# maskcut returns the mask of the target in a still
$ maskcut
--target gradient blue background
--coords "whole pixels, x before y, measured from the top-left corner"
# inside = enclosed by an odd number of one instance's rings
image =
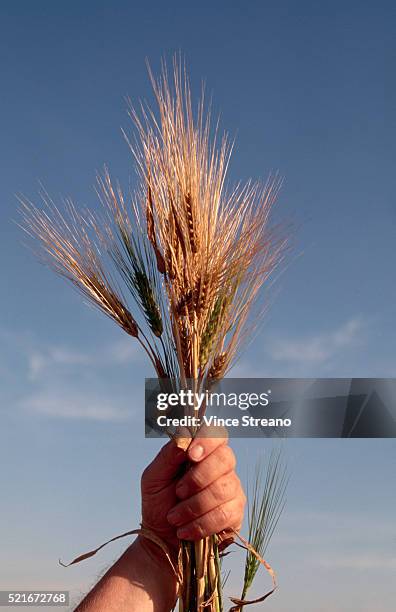
[[[237,138],[229,180],[264,177],[275,168],[286,177],[275,217],[293,219],[297,227],[295,252],[271,296],[272,305],[263,329],[234,370],[234,376],[396,376],[395,283],[396,187],[394,163],[395,145],[395,8],[392,2],[198,2],[52,2],[2,1],[0,9],[0,281],[0,589],[67,588],[78,598],[125,545],[106,549],[85,564],[65,570],[57,565],[58,556],[67,559],[139,523],[139,475],[160,444],[143,438],[143,377],[152,373],[137,347],[116,328],[84,305],[74,292],[37,263],[22,245],[22,234],[15,224],[18,191],[36,200],[39,179],[55,198],[69,195],[79,204],[97,205],[92,187],[96,171],[106,162],[125,187],[134,180],[132,161],[119,127],[129,127],[124,97],[152,99],[144,61],[146,56],[157,71],[160,58],[181,50],[186,58],[195,93],[204,77],[223,127]],[[292,471],[287,507],[267,555],[282,585],[269,604],[273,612],[391,612],[396,596],[395,441],[296,440],[284,446]],[[268,453],[271,443],[233,441],[243,479],[258,456]],[[233,572],[227,591],[239,593],[241,556],[236,551],[229,559]],[[261,575],[253,592],[260,596],[267,588],[267,576]]]

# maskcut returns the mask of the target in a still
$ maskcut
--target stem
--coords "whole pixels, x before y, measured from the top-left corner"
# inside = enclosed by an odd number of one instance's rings
[[[180,601],[179,612],[222,612],[223,608],[221,589],[221,568],[216,535],[194,542],[182,542],[183,552],[183,562],[184,576]],[[197,330],[197,319],[194,315],[193,330],[191,341],[191,372],[193,379],[193,391],[197,392],[202,381],[198,380],[199,337]],[[207,600],[210,600],[208,604],[204,605]],[[193,430],[192,435],[197,433]]]
[[[202,539],[195,543],[196,576],[197,606],[197,612],[201,612],[203,608],[202,604],[205,600],[205,576],[207,572],[207,568],[205,566],[205,554],[209,544],[208,539]],[[197,316],[194,312],[192,347],[192,369],[194,392],[198,391],[197,390],[198,366],[198,345],[197,322]]]
[[[155,360],[154,359],[148,348],[138,335],[137,339],[147,354],[154,367],[154,368],[157,372]],[[150,347],[151,349],[151,346]]]
[[[203,608],[203,603],[205,600],[205,577],[206,573],[205,560],[205,554],[207,546],[207,537],[206,539],[202,539],[195,542],[196,576],[196,587],[197,599],[196,603],[197,607],[197,612],[201,612]]]
[[[219,612],[223,611],[222,591],[221,576],[221,564],[218,547],[217,537],[213,535],[214,541],[215,539],[214,546],[215,561],[217,573],[217,590],[218,604],[218,608]]]

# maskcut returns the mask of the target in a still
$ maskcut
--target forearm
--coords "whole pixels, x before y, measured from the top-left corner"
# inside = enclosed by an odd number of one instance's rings
[[[175,605],[177,585],[172,569],[160,550],[153,543],[138,537],[113,566],[108,571],[77,608],[74,612],[169,612]]]

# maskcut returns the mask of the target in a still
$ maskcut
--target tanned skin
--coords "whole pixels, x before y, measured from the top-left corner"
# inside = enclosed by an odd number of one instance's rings
[[[176,560],[178,538],[193,541],[217,533],[226,533],[231,529],[239,529],[242,522],[246,499],[239,479],[235,472],[236,460],[233,452],[228,445],[226,438],[196,437],[185,452],[172,441],[166,444],[143,473],[141,482],[142,500],[142,523],[164,541]],[[101,579],[76,609],[75,612],[169,612],[176,604],[177,582],[172,568],[161,549],[148,539],[140,535]],[[187,459],[192,466],[186,471],[182,469]]]

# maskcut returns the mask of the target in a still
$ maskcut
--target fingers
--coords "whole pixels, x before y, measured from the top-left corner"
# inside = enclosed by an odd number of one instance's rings
[[[232,500],[238,496],[242,490],[239,479],[235,473],[232,472],[219,478],[201,492],[178,504],[171,510],[167,516],[168,523],[178,527],[204,515],[224,503]]]
[[[187,453],[190,460],[196,462],[201,461],[219,447],[225,444],[228,439],[227,432],[225,428],[204,427],[200,429],[198,436],[194,438],[189,446]]]
[[[188,459],[194,462],[199,462],[212,453],[218,448],[226,443],[227,438],[225,429],[205,427],[201,429],[199,437],[193,439],[188,448],[188,452],[178,447],[173,440],[167,443],[161,450],[145,470],[142,476],[142,493],[155,493],[171,483],[179,473],[181,465]],[[180,436],[186,435],[186,432],[181,431]],[[215,432],[217,437],[211,437]]]
[[[234,470],[236,464],[235,455],[229,446],[225,445],[223,440],[223,443],[219,445],[208,455],[204,453],[203,457],[199,462],[192,466],[180,480],[177,485],[176,490],[176,495],[181,499],[185,499],[204,489],[224,475]]]
[[[239,529],[243,515],[244,503],[244,499],[240,496],[222,504],[200,517],[181,527],[177,530],[177,536],[179,539],[192,540],[197,540],[230,528]]]
[[[172,440],[163,447],[154,459],[146,468],[143,473],[141,483],[142,493],[154,493],[171,483],[178,474],[181,466],[186,461],[186,452],[182,449],[178,448],[173,440]]]
[[[236,463],[234,452],[225,444],[226,438],[200,438],[193,441],[204,448],[200,458],[180,480],[176,488],[176,493],[181,502],[174,506],[167,516],[168,522],[177,528],[177,537],[181,539],[196,540],[232,528],[239,529],[243,519],[243,515],[246,499],[239,479],[234,471]]]

